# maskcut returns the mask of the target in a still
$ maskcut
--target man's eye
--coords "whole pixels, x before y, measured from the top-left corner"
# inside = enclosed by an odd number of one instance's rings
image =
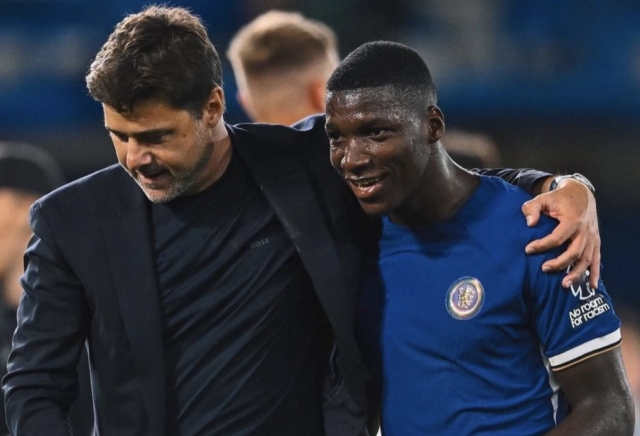
[[[370,135],[368,136],[372,136],[374,137],[383,135],[386,131],[385,129],[381,128],[374,128],[370,130]]]
[[[151,137],[145,138],[145,142],[151,144],[159,144],[163,142],[164,138],[163,136],[155,136]]]
[[[109,134],[116,138],[117,138],[118,141],[126,143],[128,140],[127,136],[126,135],[118,134],[113,132],[109,132]]]
[[[338,140],[340,137],[340,135],[338,133],[334,132],[328,132],[327,134],[329,139],[332,141]]]

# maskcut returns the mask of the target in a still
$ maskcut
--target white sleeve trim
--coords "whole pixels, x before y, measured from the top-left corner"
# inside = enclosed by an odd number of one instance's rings
[[[601,350],[617,345],[621,340],[621,333],[619,328],[611,333],[601,337],[589,341],[553,357],[549,357],[549,361],[552,368],[560,367],[577,360],[587,355],[596,354]]]

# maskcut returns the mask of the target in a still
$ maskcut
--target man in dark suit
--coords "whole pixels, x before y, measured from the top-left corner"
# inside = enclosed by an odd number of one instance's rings
[[[25,292],[18,311],[18,325],[4,385],[9,426],[13,434],[67,435],[66,417],[77,388],[75,365],[84,341],[88,346],[98,435],[231,435],[318,436],[365,435],[365,385],[367,375],[352,330],[361,253],[376,242],[377,223],[365,217],[351,193],[330,165],[323,117],[311,117],[293,128],[267,125],[226,125],[223,120],[224,105],[219,58],[200,20],[182,8],[151,7],[120,22],[93,62],[87,77],[90,94],[103,105],[105,123],[120,163],[67,185],[38,201],[31,210],[32,239],[26,253],[27,268],[21,281]],[[544,173],[504,172],[530,189],[548,179]]]

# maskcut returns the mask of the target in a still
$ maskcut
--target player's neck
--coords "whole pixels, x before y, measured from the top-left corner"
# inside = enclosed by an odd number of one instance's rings
[[[429,165],[420,184],[413,195],[400,207],[389,216],[394,223],[407,227],[417,228],[445,221],[453,217],[473,194],[479,185],[479,177],[460,167],[445,155],[433,160],[433,164]]]

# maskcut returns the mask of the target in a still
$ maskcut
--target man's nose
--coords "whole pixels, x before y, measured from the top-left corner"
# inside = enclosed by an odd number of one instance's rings
[[[368,154],[366,152],[366,146],[361,141],[354,139],[349,141],[344,150],[344,154],[341,160],[341,168],[346,172],[357,172],[358,169],[367,165],[370,161]]]
[[[127,167],[130,169],[135,169],[141,166],[149,164],[152,162],[152,156],[150,151],[148,147],[133,138],[129,138],[127,145],[127,155],[126,159],[127,163]]]

